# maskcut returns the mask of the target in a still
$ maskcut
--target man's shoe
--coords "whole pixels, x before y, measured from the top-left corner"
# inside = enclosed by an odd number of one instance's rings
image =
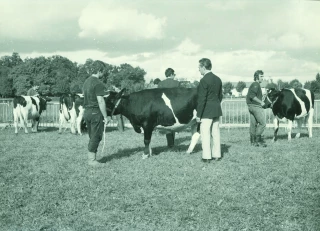
[[[212,159],[203,159],[202,157],[202,162],[205,163],[210,163]]]
[[[261,135],[257,135],[256,137],[256,141],[258,145],[258,146],[263,147],[267,147],[267,146],[264,142],[261,137]]]

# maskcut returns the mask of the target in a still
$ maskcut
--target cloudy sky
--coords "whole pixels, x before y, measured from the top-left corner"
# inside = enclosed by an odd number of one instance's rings
[[[61,55],[79,63],[84,63],[87,58],[99,59],[107,63],[116,65],[126,63],[143,68],[147,73],[146,80],[157,77],[164,79],[164,72],[169,66],[176,71],[177,77],[192,80],[199,80],[198,61],[204,57],[211,59],[214,73],[220,76],[224,82],[252,81],[255,70],[262,69],[267,77],[289,81],[296,78],[303,82],[315,79],[316,74],[320,71],[320,1],[292,0],[210,0],[119,0],[115,1],[103,0],[0,0],[0,56],[11,55],[14,51],[19,53],[22,58],[44,56]]]

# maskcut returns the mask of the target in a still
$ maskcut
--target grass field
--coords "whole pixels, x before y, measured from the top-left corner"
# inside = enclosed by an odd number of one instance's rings
[[[0,230],[149,230],[289,230],[320,230],[320,157],[318,149],[320,130],[314,128],[314,138],[310,139],[304,134],[301,138],[288,143],[284,129],[280,129],[278,142],[271,144],[272,129],[267,129],[264,133],[268,148],[255,148],[250,146],[248,140],[248,129],[221,129],[223,157],[221,161],[208,164],[201,163],[201,148],[199,143],[193,154],[186,154],[190,136],[188,132],[183,132],[176,135],[176,147],[171,150],[166,149],[165,136],[154,134],[152,144],[155,155],[145,160],[141,158],[143,147],[143,136],[129,129],[122,133],[111,129],[107,134],[107,143],[103,154],[100,149],[98,155],[101,162],[105,163],[101,168],[94,168],[87,165],[86,147],[88,139],[87,135],[77,136],[66,133],[59,135],[55,128],[41,128],[39,133],[25,135],[21,130],[17,137],[14,132],[12,128],[0,130]]]

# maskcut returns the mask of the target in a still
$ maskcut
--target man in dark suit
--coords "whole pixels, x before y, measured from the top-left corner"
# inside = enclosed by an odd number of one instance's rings
[[[178,87],[180,86],[180,82],[174,79],[175,75],[174,70],[171,68],[167,68],[165,72],[166,79],[158,83],[158,88],[173,88]],[[172,147],[174,146],[175,132],[171,132],[171,133],[166,134],[167,142],[168,147]]]
[[[222,82],[220,78],[211,72],[212,65],[210,59],[204,58],[199,61],[199,70],[203,77],[200,81],[198,88],[197,120],[199,122],[201,122],[200,129],[202,140],[202,146],[203,152],[202,157],[202,161],[207,163],[212,160],[220,160],[221,156],[220,132],[219,123],[220,116],[222,116],[221,102],[222,100]]]

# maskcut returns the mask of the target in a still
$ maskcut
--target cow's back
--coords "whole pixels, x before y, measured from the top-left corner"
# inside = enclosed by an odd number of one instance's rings
[[[310,111],[310,109],[314,108],[314,95],[311,91],[307,89],[297,88],[293,88],[289,89],[282,89],[276,101],[273,106],[273,110],[274,114],[281,118],[285,117],[291,120],[295,118],[305,117]]]
[[[169,126],[177,122],[176,119],[178,119],[178,122],[182,124],[187,123],[192,119],[194,114],[193,112],[196,108],[197,96],[197,89],[193,88],[158,88],[156,89],[148,89],[133,93],[129,95],[128,100],[126,111],[130,112],[131,119],[139,124],[143,123],[146,119],[151,120],[157,120],[153,122],[157,125]]]

